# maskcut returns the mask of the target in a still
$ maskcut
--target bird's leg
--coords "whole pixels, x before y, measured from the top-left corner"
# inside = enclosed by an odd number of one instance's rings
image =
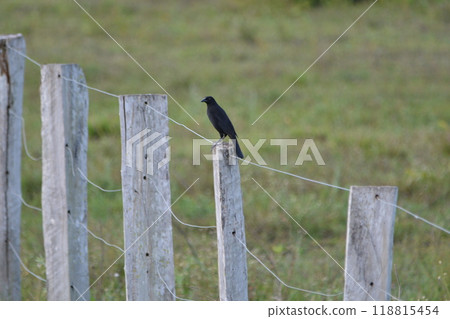
[[[214,143],[213,144],[211,148],[211,150],[214,149],[215,146],[220,143],[225,139],[226,135],[223,135],[219,140]]]

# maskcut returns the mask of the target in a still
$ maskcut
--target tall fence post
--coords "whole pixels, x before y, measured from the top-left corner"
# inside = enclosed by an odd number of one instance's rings
[[[220,300],[248,300],[248,280],[246,256],[246,250],[242,243],[246,244],[244,218],[243,211],[241,185],[239,167],[236,161],[235,149],[232,143],[220,143],[214,147],[213,152],[214,185],[215,195],[218,254],[219,286],[219,290]]]
[[[356,301],[375,300],[382,301],[390,299],[391,274],[393,251],[393,241],[395,217],[395,208],[377,199],[396,204],[398,187],[388,186],[377,187],[373,186],[352,186],[350,191],[347,226],[347,239],[346,248],[344,300]]]
[[[170,206],[171,200],[168,162],[170,158],[168,120],[164,115],[168,115],[167,95],[126,95],[119,97],[122,151],[122,162],[121,166],[124,221],[125,263],[126,295],[127,300],[174,300],[175,288],[171,210]]]
[[[21,300],[21,272],[19,259],[14,253],[20,254],[21,183],[21,151],[22,107],[24,76],[24,58],[15,51],[16,50],[25,54],[25,41],[21,34],[16,35],[0,35],[0,300]]]
[[[77,83],[85,83],[84,75],[80,67],[74,64],[53,64],[42,66],[41,74],[42,160],[43,164],[42,183],[42,199],[44,242],[46,261],[47,291],[48,300],[89,300],[88,246],[87,231],[87,181],[81,177],[80,171],[87,177],[87,153],[88,133],[87,129],[88,107],[88,92],[86,87]]]

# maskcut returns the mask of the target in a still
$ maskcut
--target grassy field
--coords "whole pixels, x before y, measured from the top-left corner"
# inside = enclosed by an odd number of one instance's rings
[[[450,228],[450,58],[450,4],[445,1],[380,1],[344,36],[255,124],[250,124],[369,6],[370,2],[328,1],[323,6],[309,7],[314,1],[210,1],[84,0],[79,1],[150,73],[197,120],[199,126],[173,102],[169,100],[169,115],[207,137],[215,140],[218,135],[207,120],[205,106],[199,100],[206,95],[213,95],[228,112],[240,137],[250,139],[254,145],[261,138],[298,138],[299,146],[290,148],[287,166],[279,164],[279,147],[265,143],[260,152],[268,165],[307,177],[346,187],[353,185],[394,185],[400,187],[398,204],[446,228]],[[344,273],[251,179],[258,181],[340,264],[344,265],[348,193],[250,166],[241,166],[241,172],[248,247],[286,283],[306,289],[332,293],[342,292]],[[26,38],[28,55],[41,63],[77,63],[82,66],[89,85],[117,94],[164,92],[71,0],[2,0],[0,14],[0,33],[22,33]],[[396,218],[392,295],[405,300],[449,300],[450,241],[448,235],[399,211]],[[199,176],[199,182],[172,207],[177,216],[190,224],[209,225],[215,224],[212,167],[205,159],[200,166],[192,166],[192,139],[196,137],[182,128],[170,124],[172,155],[170,166],[173,199],[177,197]],[[176,292],[180,297],[198,300],[218,300],[216,231],[187,228],[174,221]],[[90,179],[105,188],[120,188],[120,138],[118,102],[115,98],[90,91],[88,171]],[[123,246],[121,193],[105,193],[89,187],[89,228],[110,242]],[[251,300],[321,300],[325,298],[285,288],[249,255],[249,296]],[[40,213],[24,207],[22,214],[22,259],[33,272],[45,277],[45,264]],[[33,155],[40,155],[39,67],[27,62],[24,110],[29,149]],[[91,288],[93,300],[124,300],[123,258]],[[23,198],[32,205],[40,206],[41,164],[23,156]],[[120,255],[119,251],[89,237],[90,273],[92,282]],[[307,161],[301,167],[294,164],[305,138],[313,138],[325,161],[325,167]],[[46,300],[45,284],[23,271],[23,300]]]

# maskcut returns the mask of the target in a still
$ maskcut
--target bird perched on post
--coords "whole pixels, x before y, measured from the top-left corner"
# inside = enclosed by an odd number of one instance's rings
[[[237,140],[237,135],[235,130],[229,118],[226,113],[218,104],[212,96],[208,96],[200,101],[207,103],[207,114],[211,123],[214,127],[220,134],[220,138],[213,146],[220,142],[227,136],[235,142],[237,156],[242,159],[243,155]]]

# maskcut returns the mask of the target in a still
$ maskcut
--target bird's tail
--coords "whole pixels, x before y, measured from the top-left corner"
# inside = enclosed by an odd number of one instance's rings
[[[243,159],[243,154],[241,150],[238,142],[237,139],[233,139],[233,142],[235,142],[236,150],[236,154],[239,158]]]

